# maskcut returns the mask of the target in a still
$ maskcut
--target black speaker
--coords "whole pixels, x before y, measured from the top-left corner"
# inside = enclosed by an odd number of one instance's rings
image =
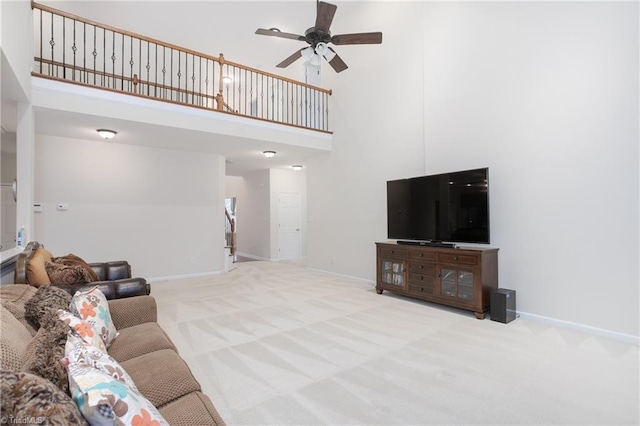
[[[492,290],[490,294],[490,306],[491,320],[506,323],[513,321],[516,317],[516,294],[515,290],[503,289],[498,289],[496,290]]]

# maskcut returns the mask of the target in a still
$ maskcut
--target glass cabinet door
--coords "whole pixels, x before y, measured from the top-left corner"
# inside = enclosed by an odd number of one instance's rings
[[[389,285],[404,287],[404,262],[402,261],[391,260],[383,259],[381,264],[382,270],[382,283]]]
[[[442,269],[441,278],[441,295],[452,297],[456,297],[456,271],[448,269]]]
[[[473,287],[474,280],[474,276],[472,272],[464,271],[458,271],[458,289],[457,296],[458,298],[471,301],[474,297],[474,285]]]
[[[456,270],[443,268],[440,275],[440,293],[442,296],[453,297],[467,301],[473,301],[474,297],[474,276],[473,272]]]

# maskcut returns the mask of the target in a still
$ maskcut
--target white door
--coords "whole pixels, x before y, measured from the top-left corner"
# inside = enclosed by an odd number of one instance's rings
[[[278,198],[278,256],[279,260],[291,260],[300,258],[301,235],[300,193],[280,192]]]

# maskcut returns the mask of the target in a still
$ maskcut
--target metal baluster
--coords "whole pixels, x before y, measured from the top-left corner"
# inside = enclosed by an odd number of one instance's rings
[[[195,104],[195,98],[196,100],[195,93],[195,55],[192,55],[192,96],[191,103],[192,105]]]
[[[62,61],[63,79],[66,79],[66,20],[64,16],[62,18]]]
[[[124,85],[125,81],[124,74],[124,61],[125,53],[124,55],[125,49],[125,36],[126,35],[122,34],[121,53],[121,90],[123,91],[125,90]],[[127,90],[130,90],[130,86],[129,84]]]
[[[102,87],[106,86],[105,85],[106,75],[106,28],[103,28],[103,54],[102,75]]]
[[[134,45],[133,37],[130,37],[130,59],[129,63],[130,67],[130,78],[132,82],[133,78],[133,73],[134,75],[133,68],[134,63],[133,58],[133,43]]]
[[[139,46],[138,45],[139,50],[138,71],[138,76],[142,76],[141,68],[142,64],[142,40],[138,38],[138,42]],[[136,92],[137,93],[144,94],[143,91],[143,90],[138,91],[137,89]]]
[[[157,43],[153,43],[155,44],[155,65],[154,69],[155,71],[155,75],[154,96],[158,96],[157,92],[158,86],[158,81],[157,77],[158,73],[158,47]]]
[[[163,46],[163,67],[162,71],[163,75],[163,80],[162,91],[163,95],[162,98],[166,100],[166,48],[167,47]]]
[[[86,45],[87,47],[86,40],[86,23],[83,23],[83,69],[84,83],[87,83],[88,79],[88,76],[86,70],[86,55],[87,57],[86,50]]]
[[[170,73],[170,82],[171,96],[171,100],[173,100],[173,49],[171,49],[171,54]]]
[[[150,45],[148,40],[147,43],[147,62],[146,66],[147,74],[147,96],[150,96],[150,73],[149,75],[150,69]]]
[[[175,96],[176,96],[174,100],[179,102],[181,98],[180,87],[181,89],[181,79],[182,75],[181,68],[181,52],[178,50],[176,50],[178,56],[177,57],[177,74],[176,72],[177,80],[177,87],[174,87]]]
[[[51,14],[51,38],[49,42],[49,43],[51,47],[51,62],[49,66],[49,76],[53,76],[53,68],[54,58],[54,47],[55,43],[54,38],[54,23],[53,14]]]
[[[43,23],[42,10],[40,10],[40,35],[39,39],[40,43],[40,74],[42,74],[43,70]]]
[[[116,57],[115,52],[115,32],[111,30],[112,38],[112,53],[111,57],[112,63],[112,75],[111,79],[112,83],[112,86],[115,90],[117,87],[116,77],[115,66]]]
[[[200,55],[199,60],[199,84],[200,102],[201,107],[202,105],[202,100],[204,99],[202,96],[202,58]]]
[[[75,81],[76,77],[75,78],[76,72],[76,54],[77,50],[76,39],[76,21],[74,18],[73,23],[73,44],[72,48],[73,54],[73,61],[72,76],[72,80]]]
[[[205,62],[205,69],[206,67],[205,74],[205,92],[208,97],[209,93],[208,87],[209,83],[209,61],[208,58]],[[209,98],[205,96],[205,105],[208,109],[208,104]]]
[[[97,54],[98,54],[96,49],[97,37],[97,32],[96,27],[92,25],[93,30],[94,42],[94,48],[92,54],[94,58],[93,71],[94,82],[92,83],[97,86],[96,68]]]

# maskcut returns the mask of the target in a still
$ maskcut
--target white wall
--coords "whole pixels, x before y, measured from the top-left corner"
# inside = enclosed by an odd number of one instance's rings
[[[16,152],[16,133],[6,133],[1,135],[0,137],[2,149],[0,151],[0,181],[4,184],[11,184],[17,175]]]
[[[332,114],[345,117],[336,122],[333,153],[316,158],[309,167],[309,263],[315,267],[374,280],[375,274],[373,242],[386,238],[384,181],[395,178],[485,166],[490,166],[492,246],[499,247],[499,278],[501,287],[516,289],[519,311],[634,336],[639,335],[638,164],[638,3],[545,2],[541,3],[502,2],[488,3],[425,2],[421,3],[367,3],[368,15],[357,19],[383,28],[385,36],[382,47],[371,59],[364,50],[349,52],[349,58],[359,54],[356,67],[338,76],[328,76],[327,86],[334,90]],[[362,3],[340,7],[340,13],[351,12],[355,20]]]
[[[638,250],[638,3],[563,3],[427,4],[424,9],[425,75],[425,160],[429,173],[488,165],[490,169],[492,245],[500,248],[500,286],[517,290],[518,309],[525,312],[634,335],[639,335]]]
[[[11,97],[15,99],[15,94],[20,91],[22,95],[29,96],[30,90],[30,75],[33,57],[33,52],[27,47],[32,46],[33,35],[32,30],[32,14],[30,0],[14,0],[12,1],[0,1],[0,6],[1,12],[0,17],[1,21],[0,30],[0,47],[2,52],[6,58],[2,72],[12,74],[12,81],[21,87],[11,87]],[[6,97],[7,93],[2,95]]]
[[[247,255],[258,259],[271,260],[271,236],[270,179],[270,173],[268,169],[263,169],[243,176],[242,192],[237,194],[237,209],[238,223],[237,234],[238,254]]]
[[[131,263],[134,274],[148,278],[216,272],[223,270],[224,224],[224,159],[216,155],[175,151],[105,142],[71,139],[40,135],[36,139],[36,171],[35,175],[36,201],[43,203],[44,212],[35,214],[35,237],[57,256],[72,252],[88,261],[98,261],[124,259]],[[56,203],[68,203],[68,211],[56,211]]]

